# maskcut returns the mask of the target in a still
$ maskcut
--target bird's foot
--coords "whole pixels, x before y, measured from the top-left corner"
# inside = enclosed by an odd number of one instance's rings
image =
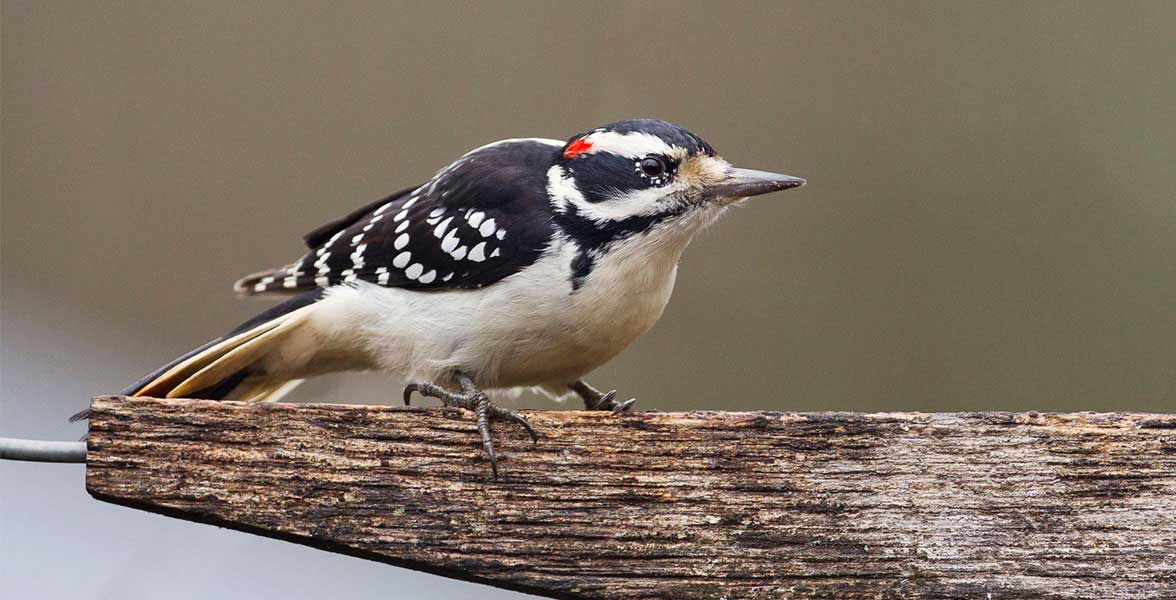
[[[636,402],[636,398],[632,398],[623,402],[616,400],[617,390],[612,390],[602,394],[593,399],[585,398],[585,410],[596,411],[610,411],[614,414],[625,412]]]
[[[502,408],[491,402],[485,393],[475,387],[468,377],[457,378],[463,388],[463,392],[455,392],[429,382],[409,383],[404,390],[404,401],[406,405],[410,404],[412,392],[418,392],[423,396],[437,398],[446,406],[463,408],[474,412],[477,419],[477,427],[482,439],[483,446],[491,466],[493,478],[498,479],[498,464],[491,437],[490,420],[495,418],[516,423],[524,429],[531,438],[533,444],[537,442],[537,435],[529,422],[514,411]]]
[[[614,415],[628,411],[636,401],[635,397],[623,402],[616,400],[617,390],[612,390],[605,393],[601,393],[583,381],[577,381],[569,387],[581,397],[585,404],[585,410],[594,411],[611,411]]]

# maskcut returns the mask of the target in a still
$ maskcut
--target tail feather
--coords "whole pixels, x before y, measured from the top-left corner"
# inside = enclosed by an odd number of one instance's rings
[[[286,314],[226,341],[226,345],[212,348],[208,352],[187,361],[189,369],[199,367],[193,374],[186,369],[182,370],[186,375],[182,380],[175,378],[163,381],[158,389],[164,389],[170,382],[176,382],[166,393],[167,398],[183,397],[213,385],[247,369],[273,349],[305,322],[311,308],[307,306]],[[149,392],[145,391],[137,395],[145,395]]]
[[[297,269],[298,263],[284,267],[264,270],[247,275],[235,282],[233,288],[236,293],[241,296],[270,295],[285,295],[296,294],[305,290],[307,281],[313,282],[314,275],[298,274]],[[286,285],[287,281],[297,283],[294,285]]]
[[[131,394],[135,396],[167,397],[171,391],[219,359],[252,340],[281,325],[282,316],[237,334],[223,339],[200,352],[196,353],[172,366],[172,367]],[[206,387],[216,382],[204,380],[208,382],[202,387]],[[201,388],[195,388],[188,391],[194,391]]]
[[[237,327],[224,336],[213,340],[164,365],[137,382],[120,391],[120,395],[164,397],[171,398],[187,395],[206,399],[223,400],[229,399],[256,402],[271,402],[280,399],[300,384],[303,380],[287,380],[270,377],[256,369],[256,363],[279,345],[283,339],[307,321],[311,306],[323,297],[323,290],[313,290],[272,307]],[[71,422],[89,418],[89,408],[70,417]]]
[[[251,373],[247,370],[242,370],[212,385],[197,391],[191,395],[192,397],[209,399],[212,398],[227,399],[243,386],[248,379],[250,379]]]

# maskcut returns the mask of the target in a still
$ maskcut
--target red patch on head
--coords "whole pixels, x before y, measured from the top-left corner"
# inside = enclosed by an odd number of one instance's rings
[[[570,159],[588,151],[592,148],[592,144],[585,139],[587,138],[580,138],[569,144],[563,153],[563,157]]]

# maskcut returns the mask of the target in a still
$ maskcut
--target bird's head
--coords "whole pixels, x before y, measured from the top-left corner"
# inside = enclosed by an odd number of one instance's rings
[[[558,215],[567,221],[604,230],[642,231],[659,222],[700,214],[718,215],[722,208],[751,196],[799,187],[805,183],[804,179],[775,173],[736,168],[719,156],[708,143],[684,128],[662,120],[641,119],[611,123],[571,137],[562,148],[548,173],[547,184],[549,195]]]

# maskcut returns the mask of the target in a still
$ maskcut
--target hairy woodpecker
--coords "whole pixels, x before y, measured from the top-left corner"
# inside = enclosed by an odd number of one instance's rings
[[[611,123],[571,137],[568,141],[529,138],[502,140],[471,151],[421,185],[399,191],[310,232],[304,239],[310,251],[292,264],[246,276],[234,285],[238,294],[294,296],[222,336],[165,365],[123,391],[126,395],[276,401],[307,377],[346,370],[378,370],[406,377],[405,403],[414,391],[475,411],[485,453],[497,478],[497,465],[490,434],[490,418],[508,419],[535,433],[522,417],[491,402],[483,390],[533,387],[558,397],[574,391],[590,410],[626,410],[633,401],[617,402],[614,391],[601,394],[581,378],[615,356],[656,323],[671,295],[680,256],[694,235],[745,197],[803,186],[805,180],[780,174],[734,168],[697,135],[666,121],[643,119]]]

